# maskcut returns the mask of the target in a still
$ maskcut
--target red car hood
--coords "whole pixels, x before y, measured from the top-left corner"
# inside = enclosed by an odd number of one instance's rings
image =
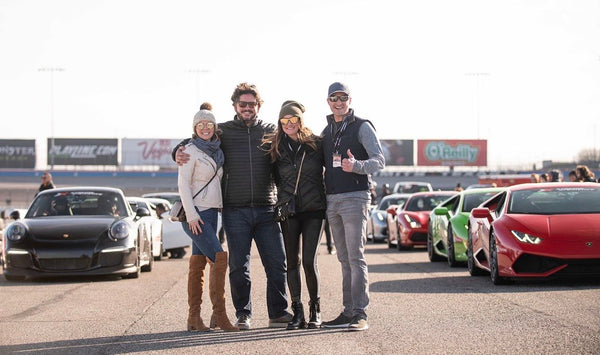
[[[410,216],[415,219],[422,225],[427,226],[429,218],[431,211],[404,211],[404,213]]]
[[[516,229],[522,232],[526,232],[539,237],[559,241],[600,241],[600,214],[570,214],[568,215],[512,215],[508,218],[514,221],[507,224],[512,229]]]

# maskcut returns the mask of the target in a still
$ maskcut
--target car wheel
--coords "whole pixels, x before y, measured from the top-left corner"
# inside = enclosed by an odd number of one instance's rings
[[[402,251],[411,250],[412,248],[412,246],[403,246],[401,243],[400,238],[398,238],[397,243],[397,247],[398,251]]]
[[[480,276],[485,274],[485,272],[477,267],[475,264],[474,258],[473,245],[472,239],[470,234],[468,235],[467,248],[467,267],[470,275],[473,276]]]
[[[427,236],[427,251],[429,259],[432,262],[436,262],[444,260],[441,256],[436,253],[435,252],[433,245],[433,238],[432,233],[430,228],[429,228]]]
[[[153,254],[152,247],[150,244],[149,253],[148,251],[149,256],[148,260],[148,264],[141,267],[141,271],[144,272],[151,272],[153,268],[154,259]]]
[[[179,259],[183,258],[186,253],[185,249],[183,248],[176,248],[175,251],[176,255],[172,257],[175,259]]]
[[[376,242],[374,238],[374,228],[370,228],[372,229],[369,231],[367,231],[367,240],[371,240],[374,244]]]
[[[391,242],[391,234],[389,224],[388,225],[388,236],[387,240],[388,248],[390,249],[395,248],[395,244],[394,246]]]
[[[447,261],[449,266],[452,267],[456,267],[458,264],[455,257],[454,242],[453,234],[451,226],[449,226],[448,230],[447,239],[448,237],[447,244]]]
[[[137,252],[136,261],[136,271],[133,272],[128,274],[123,275],[122,278],[127,279],[135,279],[139,277],[140,273],[140,260],[141,256],[140,255],[139,248],[136,248],[136,254]]]
[[[25,276],[7,275],[5,273],[4,278],[8,281],[23,281],[27,278]]]
[[[507,279],[499,275],[498,258],[496,239],[495,233],[492,230],[490,237],[490,276],[492,281],[494,285],[498,285],[507,283]]]
[[[158,255],[154,256],[154,260],[156,261],[160,261],[162,260],[164,247],[162,239],[162,232],[161,234],[160,251]]]

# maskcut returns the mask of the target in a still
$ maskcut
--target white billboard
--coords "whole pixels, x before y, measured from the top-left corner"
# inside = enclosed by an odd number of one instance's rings
[[[177,167],[176,163],[172,160],[171,155],[172,149],[182,140],[178,139],[121,139],[122,144],[121,149],[121,165],[126,166],[158,166],[168,168],[175,168]]]

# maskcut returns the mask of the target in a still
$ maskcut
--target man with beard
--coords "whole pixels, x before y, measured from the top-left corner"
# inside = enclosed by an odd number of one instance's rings
[[[276,192],[269,155],[260,147],[264,134],[273,132],[276,126],[258,119],[257,115],[263,102],[255,85],[241,83],[236,88],[231,98],[236,115],[233,120],[219,124],[221,147],[225,156],[224,173],[222,180],[223,206],[223,223],[226,235],[229,253],[229,277],[232,297],[237,319],[236,326],[243,330],[250,329],[252,312],[250,266],[250,258],[252,239],[256,243],[267,278],[267,302],[269,321],[269,327],[286,327],[293,317],[287,310],[288,304],[286,289],[286,263],[283,239],[279,225],[273,220],[273,207],[276,202]],[[179,164],[185,163],[190,157],[179,148],[188,141],[184,140],[173,151],[174,160]]]

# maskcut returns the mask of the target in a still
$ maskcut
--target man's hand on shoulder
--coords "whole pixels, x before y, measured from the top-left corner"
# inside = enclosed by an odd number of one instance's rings
[[[185,148],[184,146],[180,146],[177,150],[175,159],[178,166],[181,166],[188,162],[190,158],[190,155],[184,152]]]

